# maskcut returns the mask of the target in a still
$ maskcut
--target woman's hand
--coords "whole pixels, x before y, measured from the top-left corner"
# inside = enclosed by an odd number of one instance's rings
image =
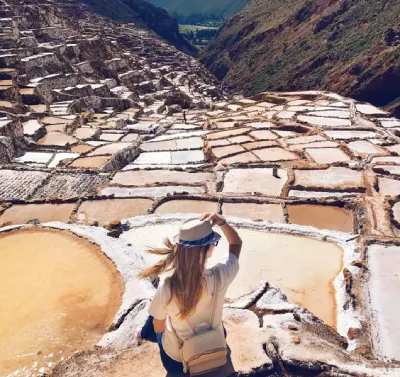
[[[214,213],[205,213],[200,216],[200,220],[206,220],[210,221],[212,226],[216,225],[221,226],[221,229],[225,236],[229,244],[229,253],[234,254],[238,259],[242,248],[242,241],[236,230],[232,226],[226,222],[225,218],[218,214]]]
[[[227,223],[224,217],[216,213],[205,213],[200,216],[200,220],[205,221],[210,221],[212,226],[216,225],[221,226]]]

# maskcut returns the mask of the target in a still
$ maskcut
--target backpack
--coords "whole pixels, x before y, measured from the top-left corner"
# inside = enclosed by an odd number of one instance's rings
[[[216,300],[218,293],[219,270],[213,267],[214,283],[212,309],[209,322],[209,329],[200,333],[194,332],[187,319],[186,321],[193,334],[192,337],[184,341],[180,337],[174,328],[170,319],[169,319],[171,327],[178,342],[181,352],[183,367],[185,373],[189,372],[191,376],[195,376],[205,374],[225,365],[227,362],[227,345],[225,337],[219,330],[213,328],[213,324],[216,306]]]

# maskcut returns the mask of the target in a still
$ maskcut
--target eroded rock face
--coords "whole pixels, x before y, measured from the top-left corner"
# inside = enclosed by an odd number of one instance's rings
[[[22,138],[23,136],[23,128],[21,123],[18,119],[14,120],[0,119],[0,136],[8,137],[13,138]]]
[[[8,163],[12,160],[16,153],[16,149],[12,138],[3,136],[0,136],[0,163]]]
[[[189,96],[184,93],[180,91],[171,91],[171,92],[167,94],[167,98],[165,100],[164,104],[167,106],[175,105],[179,105],[182,109],[187,109],[189,108],[191,104],[191,100]]]
[[[85,96],[81,98],[72,102],[69,106],[68,111],[74,113],[78,113],[88,111],[100,111],[108,107],[114,108],[123,111],[136,104],[128,99],[112,98],[107,98],[95,96]]]

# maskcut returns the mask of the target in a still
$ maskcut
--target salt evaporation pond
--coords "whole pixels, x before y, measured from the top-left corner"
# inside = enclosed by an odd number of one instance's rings
[[[228,291],[228,298],[234,298],[248,293],[257,287],[260,280],[264,280],[284,291],[290,301],[298,304],[306,308],[332,326],[336,327],[336,300],[333,282],[343,267],[343,249],[334,243],[321,241],[306,237],[246,229],[239,229],[239,233],[243,240],[243,249],[240,259],[240,272]],[[136,228],[124,233],[121,238],[134,245],[140,250],[145,250],[149,247],[157,247],[162,246],[163,237],[173,237],[177,232],[178,224],[159,224]],[[209,267],[216,263],[228,253],[228,245],[225,239],[221,240],[209,262]],[[146,263],[150,264],[157,261],[159,257],[145,253],[144,255]]]
[[[93,346],[109,328],[121,302],[123,283],[112,262],[100,251],[99,247],[68,232],[46,229],[26,229],[0,233],[0,369],[0,376],[38,376],[64,357],[68,356],[77,350],[83,350]]]

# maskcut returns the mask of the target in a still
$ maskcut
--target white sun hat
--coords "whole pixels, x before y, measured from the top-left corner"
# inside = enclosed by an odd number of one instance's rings
[[[208,245],[213,243],[217,244],[221,238],[221,235],[214,231],[210,222],[206,220],[200,220],[197,218],[193,218],[185,221],[180,225],[179,232],[174,238],[174,242],[185,247],[196,247]]]

